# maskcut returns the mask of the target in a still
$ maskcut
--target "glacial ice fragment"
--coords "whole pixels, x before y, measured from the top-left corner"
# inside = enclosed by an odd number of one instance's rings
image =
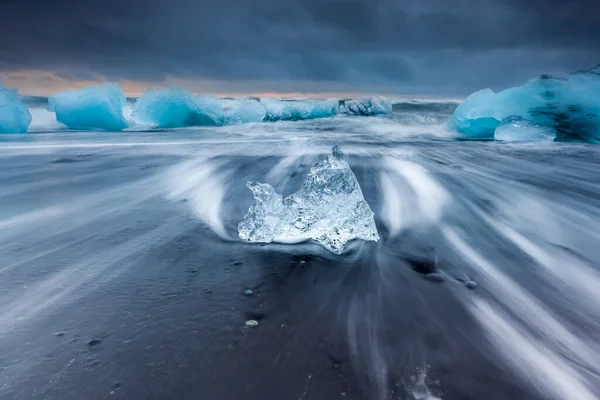
[[[226,124],[237,124],[263,122],[266,111],[264,105],[260,103],[259,99],[248,98],[237,100],[238,99],[222,100],[222,106]]]
[[[222,108],[219,99],[206,96],[195,95],[183,89],[173,87],[166,89],[148,89],[136,102],[133,108],[132,117],[140,122],[150,124],[157,128],[174,128],[194,126],[217,126],[225,124],[224,117]]]
[[[338,100],[308,101],[296,101],[274,100],[262,100],[266,110],[264,121],[293,121],[332,117],[337,114],[338,108]]]
[[[290,121],[331,117],[337,113],[337,100],[315,101],[287,101],[266,99],[259,101],[255,99],[221,99],[208,96],[195,95],[185,90],[177,88],[168,89],[151,89],[145,92],[135,103],[132,117],[139,122],[150,124],[158,128],[170,128],[194,126],[215,126],[259,122]]]
[[[535,125],[527,121],[518,120],[501,124],[501,125],[496,128],[494,135],[495,139],[501,141],[513,142],[516,141],[551,141],[555,139],[556,135],[555,131],[552,128]]]
[[[95,130],[120,131],[128,127],[128,124],[123,115],[123,108],[127,102],[124,94],[119,85],[112,83],[90,86],[79,90],[69,91],[61,93],[51,96],[48,100],[49,106],[49,110],[56,113],[56,119],[71,129],[86,130]]]
[[[297,192],[285,198],[275,192],[274,188],[267,183],[248,182],[247,186],[253,193],[256,203],[252,205],[244,219],[237,227],[240,238],[253,242],[272,242],[295,243],[312,239],[334,253],[339,254],[343,252],[348,241],[358,238],[369,241],[378,241],[379,237],[374,219],[374,215],[364,198],[362,191],[356,178],[338,146],[334,146],[330,155],[320,161],[310,169],[306,181]]]
[[[382,97],[372,98],[348,100],[344,101],[340,106],[340,112],[346,114],[360,116],[373,116],[393,113],[392,112],[392,103],[388,100]]]
[[[338,99],[320,100],[285,100],[249,98],[243,99],[222,99],[214,97],[197,95],[180,88],[173,87],[168,89],[149,89],[137,100],[133,107],[132,118],[138,123],[150,125],[157,128],[170,128],[200,126],[217,126],[248,123],[307,120],[332,117],[340,113],[352,115],[368,116],[392,113],[392,106],[390,101],[384,98],[349,100],[340,103]]]
[[[521,86],[507,89],[496,94],[490,88],[472,94],[457,108],[449,122],[449,127],[471,138],[479,139],[486,138],[494,138],[500,125],[505,129],[508,123],[516,123],[521,127],[529,124],[545,134],[532,134],[523,129],[520,131],[529,138],[537,136],[541,139],[548,139],[547,128],[554,131],[555,141],[577,141],[600,142],[600,66],[593,69],[572,74],[566,78],[557,78],[545,75],[532,80]]]
[[[0,86],[0,133],[26,133],[32,119],[29,111],[23,104],[16,91]]]
[[[468,96],[457,108],[453,114],[449,123],[451,128],[471,138],[478,139],[493,138],[495,130],[502,122],[497,119],[494,107],[496,94],[490,89],[483,89]]]

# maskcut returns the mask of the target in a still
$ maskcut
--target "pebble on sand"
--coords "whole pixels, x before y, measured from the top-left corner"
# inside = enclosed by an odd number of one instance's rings
[[[255,327],[259,325],[258,321],[254,320],[248,320],[248,322],[247,320],[245,324],[246,326],[247,327]]]
[[[478,285],[476,282],[472,281],[467,281],[465,284],[466,288],[470,289],[468,290],[473,290],[477,289]]]
[[[252,296],[254,294],[253,290],[249,289],[247,290],[243,293],[247,296]]]

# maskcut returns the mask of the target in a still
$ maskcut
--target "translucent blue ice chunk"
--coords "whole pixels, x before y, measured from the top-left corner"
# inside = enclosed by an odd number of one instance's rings
[[[379,237],[374,219],[374,215],[364,197],[358,182],[339,148],[335,146],[329,156],[323,159],[311,168],[305,182],[297,192],[285,198],[275,192],[274,188],[267,183],[248,182],[247,186],[253,193],[256,203],[252,205],[244,219],[237,227],[240,238],[252,242],[268,242],[294,243],[312,239],[336,254],[343,253],[347,242],[357,238],[369,241],[378,241]]]
[[[159,128],[171,128],[193,126],[214,126],[269,121],[289,121],[331,117],[337,113],[337,100],[304,102],[300,101],[265,100],[259,101],[255,99],[220,99],[208,96],[198,96],[178,87],[168,89],[152,89],[145,92],[135,104],[132,117],[139,122],[149,124]]]
[[[490,89],[485,89],[474,93],[469,96],[457,107],[450,120],[449,124],[450,128],[464,134],[469,137],[478,139],[487,138],[493,138],[495,130],[502,122],[496,118],[495,106],[496,100],[496,94]]]
[[[338,113],[338,100],[308,101],[296,101],[274,100],[262,100],[266,110],[264,121],[293,121],[332,117]]]
[[[0,86],[0,133],[26,133],[32,119],[29,111],[23,104],[16,91]]]
[[[225,118],[225,122],[228,124],[239,124],[246,123],[261,122],[264,120],[266,112],[264,105],[257,99],[248,98],[239,100],[235,99],[221,100],[221,104]]]
[[[555,140],[566,141],[600,142],[600,67],[594,69],[575,73],[563,79],[544,75],[539,78],[531,80],[522,86],[512,88],[496,93],[489,89],[482,90],[471,95],[457,108],[449,122],[449,127],[472,139],[493,138],[498,127],[514,121],[523,121],[539,128],[549,128],[555,131]],[[527,131],[521,130],[525,134],[532,136]]]
[[[372,116],[388,114],[392,113],[392,104],[389,100],[382,97],[372,98],[348,100],[344,101],[340,106],[340,112],[345,114],[361,116]]]
[[[136,102],[133,108],[132,117],[140,122],[152,125],[157,128],[174,128],[194,126],[215,126],[224,125],[225,121],[223,110],[219,99],[207,96],[201,96],[193,94],[183,89],[177,88],[170,88],[166,89],[148,89]]]
[[[119,85],[112,83],[109,83],[97,86],[91,86],[78,90],[65,92],[51,96],[48,100],[49,106],[49,110],[56,113],[56,119],[71,129],[84,130],[96,130],[119,131],[128,127],[128,124],[123,115],[123,108],[126,103],[126,98]]]
[[[136,102],[133,107],[132,116],[133,120],[142,124],[147,124],[157,128],[170,128],[200,126],[216,126],[247,123],[306,120],[331,117],[341,113],[366,116],[385,114],[392,112],[392,106],[389,100],[383,98],[356,100],[348,100],[340,108],[339,101],[335,99],[325,100],[298,100],[300,101],[250,98],[244,99],[221,99],[213,97],[196,95],[178,87],[167,89],[151,89],[145,92]]]
[[[527,121],[515,120],[517,121],[512,121],[502,124],[496,128],[494,136],[496,140],[511,142],[516,141],[553,141],[556,137],[556,132],[552,128],[535,125]]]

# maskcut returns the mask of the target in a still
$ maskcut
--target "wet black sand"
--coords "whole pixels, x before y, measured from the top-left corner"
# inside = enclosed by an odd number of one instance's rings
[[[255,245],[235,241],[235,227],[252,200],[243,183],[248,179],[262,179],[283,156],[252,156],[236,150],[229,156],[217,145],[216,157],[201,143],[197,148],[182,146],[97,147],[5,150],[2,155],[0,265],[0,397],[4,400],[41,399],[77,400],[88,399],[266,400],[395,399],[493,400],[553,398],[508,361],[508,356],[486,333],[470,305],[473,300],[495,303],[520,322],[519,310],[503,303],[498,281],[472,267],[448,240],[453,237],[437,225],[412,225],[393,235],[381,216],[382,191],[376,175],[383,169],[380,156],[349,155],[350,163],[377,218],[381,242],[357,244],[344,256],[335,256],[316,245]],[[471,169],[485,154],[486,168],[492,168],[507,155],[479,144],[449,144],[462,147],[455,152],[417,143],[420,161],[457,200],[444,221],[496,265],[503,265],[503,274],[518,283],[556,315],[584,332],[594,329],[584,313],[572,314],[573,305],[538,276],[536,261],[499,237],[477,215],[497,216],[503,200],[481,194],[479,172]],[[230,239],[222,238],[191,210],[195,205],[193,197],[167,195],[163,172],[198,156],[219,166],[226,188],[220,212]],[[590,207],[588,216],[595,224],[597,183],[590,179],[572,192],[574,179],[564,178],[562,186],[553,181],[546,169],[513,168],[507,182],[520,182],[536,193],[550,180],[553,193],[571,192],[566,197]],[[295,169],[284,173],[278,189],[289,192],[298,185],[317,152],[300,160]],[[598,165],[593,155],[582,161],[564,156],[565,173],[589,172]],[[580,248],[559,250],[595,267],[593,247],[582,238]],[[527,165],[546,162],[536,153]],[[211,190],[201,191],[195,195],[211,198]],[[246,327],[247,320],[258,320],[257,327]],[[468,289],[465,278],[478,283]]]

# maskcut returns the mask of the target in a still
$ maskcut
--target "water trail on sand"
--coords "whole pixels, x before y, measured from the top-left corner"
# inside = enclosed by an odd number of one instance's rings
[[[76,301],[79,296],[85,295],[86,291],[92,290],[99,285],[99,280],[105,281],[112,275],[120,273],[128,264],[125,260],[145,251],[150,247],[161,243],[165,243],[181,233],[184,229],[179,221],[164,224],[117,246],[113,246],[106,250],[97,254],[93,254],[73,264],[69,265],[45,279],[37,282],[28,288],[20,295],[9,301],[4,301],[0,313],[0,336],[12,330],[43,312],[48,312],[51,307],[62,305],[67,301],[72,302]],[[107,273],[110,269],[111,273]]]
[[[486,300],[465,298],[466,305],[482,326],[499,354],[503,356],[507,363],[516,368],[524,375],[523,379],[532,384],[541,393],[548,398],[559,400],[581,399],[586,400],[597,399],[600,394],[597,389],[599,372],[597,362],[600,357],[598,340],[587,339],[579,335],[575,327],[559,317],[507,275],[496,265],[487,260],[472,247],[452,228],[444,227],[442,231],[449,244],[480,274],[481,282],[490,290],[497,305],[492,305]],[[559,291],[557,298],[562,298]]]
[[[171,168],[166,174],[164,179],[168,188],[167,199],[187,202],[196,216],[200,218],[216,235],[225,240],[231,240],[231,236],[227,232],[221,212],[223,200],[225,195],[225,183],[227,179],[228,173],[222,170],[218,162],[213,160],[199,158],[183,162]]]
[[[385,157],[382,163],[383,170],[380,175],[380,180],[383,202],[380,216],[389,230],[390,236],[395,236],[402,230],[411,226],[421,226],[431,224],[435,224],[441,220],[444,210],[451,201],[451,195],[431,175],[424,167],[414,162],[402,160],[391,157]]]

